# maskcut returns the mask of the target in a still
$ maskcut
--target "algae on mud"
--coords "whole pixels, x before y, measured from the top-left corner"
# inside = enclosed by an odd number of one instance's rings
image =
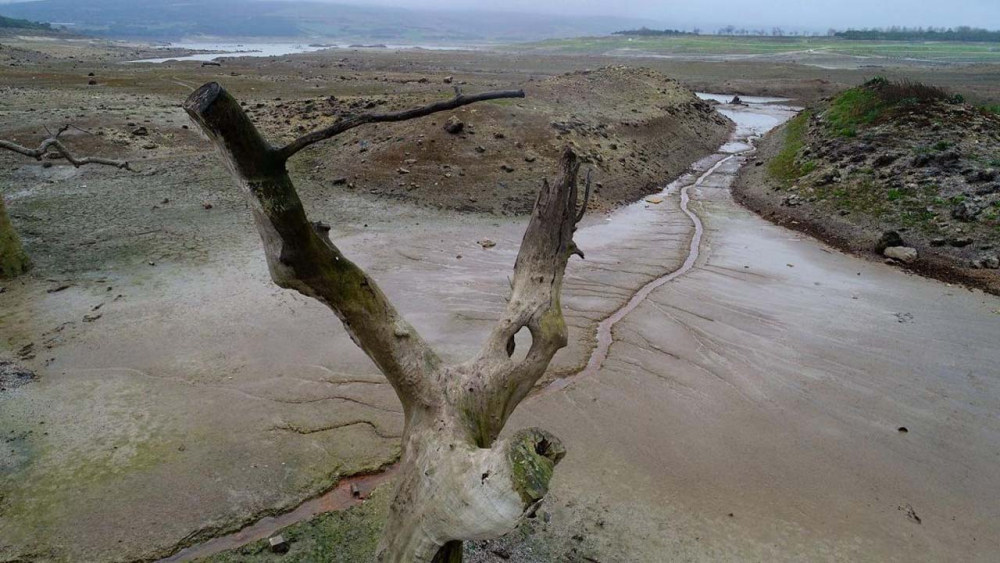
[[[2,196],[0,196],[0,278],[12,278],[24,273],[30,268],[31,263],[23,248],[20,238],[14,229],[7,212]]]

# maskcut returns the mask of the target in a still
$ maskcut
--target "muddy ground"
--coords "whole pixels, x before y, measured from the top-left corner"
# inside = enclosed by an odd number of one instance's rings
[[[476,132],[463,140],[429,128],[406,132],[408,150],[389,140],[362,153],[356,137],[302,156],[292,170],[313,217],[328,221],[341,248],[370,271],[428,341],[454,362],[473,354],[501,308],[524,221],[520,206],[488,191],[429,190],[452,154],[470,159],[460,166],[469,178],[500,178],[524,194],[545,174],[545,150],[530,164],[514,144],[540,123],[545,142],[574,141],[609,162],[611,140],[592,130],[562,132],[551,122],[613,123],[630,155],[600,180],[603,192],[578,239],[589,260],[571,264],[565,297],[571,344],[554,362],[549,378],[575,373],[590,355],[594,327],[644,284],[682,265],[692,231],[674,196],[659,204],[640,204],[616,222],[603,212],[681,173],[688,162],[715,150],[726,128],[706,114],[701,137],[683,132],[662,107],[637,107],[659,97],[697,117],[701,106],[654,72],[707,91],[777,94],[814,99],[864,73],[760,62],[628,61],[648,70],[600,69],[617,59],[528,56],[489,53],[334,51],[265,60],[132,66],[109,54],[103,61],[35,59],[1,67],[0,134],[28,143],[67,120],[79,126],[68,141],[134,160],[138,173],[50,166],[0,155],[0,190],[37,266],[28,276],[1,285],[0,326],[4,356],[37,373],[36,381],[0,392],[0,561],[129,561],[155,558],[297,504],[353,473],[376,470],[397,457],[401,416],[392,391],[325,308],[271,286],[246,207],[218,162],[176,106],[197,84],[219,79],[244,100],[274,138],[293,135],[298,125],[326,120],[320,99],[398,104],[446,95],[456,82],[471,91],[522,86],[541,101],[493,105],[465,119]],[[832,561],[857,544],[890,556],[913,531],[903,507],[925,497],[943,521],[954,512],[939,493],[965,469],[977,478],[960,487],[961,499],[985,498],[995,476],[983,462],[996,452],[993,426],[977,426],[979,454],[949,449],[950,437],[995,408],[991,402],[945,414],[952,402],[925,403],[953,383],[933,358],[962,357],[969,389],[996,390],[987,346],[970,346],[988,336],[998,304],[957,293],[950,323],[970,331],[963,342],[942,342],[935,326],[905,325],[933,357],[905,358],[887,341],[845,367],[822,355],[826,328],[810,321],[831,316],[815,309],[826,297],[814,284],[834,271],[854,269],[853,260],[805,242],[816,269],[785,267],[790,235],[727,207],[710,230],[736,217],[743,230],[704,243],[727,253],[682,295],[664,285],[660,298],[681,295],[665,318],[730,319],[707,328],[740,325],[713,336],[694,326],[686,337],[649,318],[601,377],[538,400],[513,427],[537,423],[567,437],[575,451],[553,493],[551,535],[538,536],[555,554],[654,562],[663,552],[713,560],[774,560],[776,541],[795,542],[788,558],[823,552]],[[836,465],[858,432],[917,411],[929,430],[918,447],[877,458],[881,435],[866,444],[866,462],[855,468]],[[872,306],[862,324],[878,332],[913,318],[939,318],[927,304],[949,289],[874,266],[881,283],[914,292],[920,307],[896,301]],[[914,371],[927,379],[889,416],[870,403],[862,415],[849,405],[856,396],[840,390],[871,369],[899,377]],[[971,502],[965,515],[905,552],[913,558],[943,553],[963,526],[982,540],[991,534],[989,509]],[[918,69],[987,96],[992,68]],[[846,501],[833,503],[830,488],[810,496],[810,475],[831,464],[836,486],[858,483]],[[612,112],[597,83],[615,72],[632,86]],[[851,476],[900,473],[908,456],[920,459],[903,488]],[[806,406],[785,417],[792,405],[821,404],[832,420],[852,412],[848,425],[813,425]],[[455,147],[417,160],[409,175],[397,172],[432,140]],[[695,145],[685,152],[654,134],[655,121]],[[884,285],[853,289],[845,277],[837,295],[878,298]],[[811,433],[834,441],[822,456],[805,455]],[[742,272],[748,252],[768,265],[758,277]],[[844,349],[866,345],[868,333],[849,338],[838,325]],[[769,295],[795,296],[790,319]],[[763,229],[769,240],[751,248],[737,241]],[[972,561],[996,546],[987,542],[964,547]],[[816,394],[799,369],[838,392]],[[781,285],[725,285],[747,275]],[[792,489],[770,485],[769,474],[796,482]],[[798,424],[811,432],[786,436],[776,430]],[[777,365],[785,376],[775,383],[764,376]],[[832,531],[822,524],[829,510],[839,519]],[[894,492],[870,500],[863,487]],[[370,178],[340,171],[378,169]],[[769,466],[769,460],[787,458],[788,467]],[[872,525],[885,516],[890,531]],[[883,387],[862,396],[886,396]],[[807,346],[813,359],[795,355]]]

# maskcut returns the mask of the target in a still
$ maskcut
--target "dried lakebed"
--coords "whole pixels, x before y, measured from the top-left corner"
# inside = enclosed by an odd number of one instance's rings
[[[553,365],[560,375],[576,373],[588,362],[598,324],[616,313],[643,287],[685,267],[696,226],[681,206],[683,187],[704,228],[696,258],[684,274],[657,286],[614,326],[603,367],[556,392],[542,392],[521,406],[508,428],[539,425],[561,436],[570,452],[557,474],[546,509],[552,517],[530,542],[602,561],[935,560],[987,561],[997,551],[1000,432],[997,371],[1000,301],[838,253],[808,238],[772,225],[732,203],[727,188],[743,158],[720,153],[697,164],[696,171],[666,191],[660,204],[641,202],[580,230],[577,240],[589,259],[570,263],[564,296],[572,342]],[[0,522],[0,554],[74,546],[53,559],[124,560],[161,556],[257,520],[261,513],[287,512],[340,476],[378,468],[397,454],[400,423],[395,397],[325,309],[270,286],[258,249],[249,242],[210,268],[158,268],[140,281],[115,276],[48,295],[44,286],[14,287],[3,297],[16,306],[25,331],[48,332],[105,300],[106,285],[126,298],[105,304],[103,319],[63,329],[42,379],[0,400],[0,422],[24,430],[46,428],[14,446],[38,461],[13,465],[21,484],[6,499]],[[343,249],[369,269],[422,333],[452,360],[473,354],[502,307],[506,281],[524,225],[518,221],[451,216],[347,198],[339,228]],[[791,115],[779,107],[722,108],[738,119],[737,144]],[[486,251],[475,242],[484,237],[498,242]],[[86,396],[89,409],[75,407]]]

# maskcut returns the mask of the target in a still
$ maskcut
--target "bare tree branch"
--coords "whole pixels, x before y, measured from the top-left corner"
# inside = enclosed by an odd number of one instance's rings
[[[272,279],[279,286],[296,290],[325,304],[336,313],[353,339],[377,365],[393,386],[406,409],[419,404],[426,405],[435,401],[426,375],[437,370],[440,362],[436,355],[396,310],[373,280],[345,256],[328,238],[329,226],[311,223],[280,157],[261,135],[231,95],[217,83],[209,83],[196,90],[184,103],[185,110],[215,142],[239,185],[248,196],[259,233],[262,239]]]
[[[76,167],[92,164],[112,166],[121,169],[131,170],[128,161],[108,159],[101,157],[75,157],[59,139],[59,136],[72,126],[66,124],[54,134],[42,141],[38,148],[31,149],[10,141],[0,140],[0,148],[8,150],[26,156],[40,160],[52,149],[59,153],[69,162]]]
[[[286,160],[301,150],[313,144],[333,137],[364,124],[384,122],[396,122],[409,120],[483,101],[508,98],[521,98],[525,96],[523,90],[489,92],[473,95],[463,95],[456,85],[456,96],[450,100],[437,102],[421,107],[390,113],[369,113],[348,117],[338,121],[329,127],[303,135],[276,151],[281,158]]]
[[[382,563],[425,563],[461,560],[461,541],[497,537],[514,529],[526,516],[532,514],[545,495],[555,466],[566,453],[559,439],[539,429],[523,430],[504,440],[496,440],[508,417],[543,373],[555,353],[567,344],[567,332],[560,305],[560,291],[567,261],[577,250],[572,237],[584,210],[577,210],[578,157],[568,147],[562,156],[562,176],[554,184],[544,181],[517,256],[508,307],[476,360],[447,367],[396,310],[372,279],[344,256],[328,238],[330,227],[309,221],[285,167],[288,156],[310,144],[365,123],[411,119],[485,99],[524,96],[520,91],[458,98],[405,112],[359,116],[302,138],[283,149],[274,149],[260,134],[237,102],[218,83],[208,83],[192,94],[183,107],[217,146],[239,187],[247,194],[274,283],[320,300],[336,313],[355,342],[372,358],[395,389],[404,407],[405,423],[397,488],[376,557]],[[525,360],[512,361],[514,335],[526,326],[534,339]]]
[[[472,384],[481,386],[482,390],[469,396],[477,412],[481,412],[478,441],[488,444],[495,440],[509,416],[543,374],[555,353],[567,344],[567,331],[560,304],[560,295],[565,268],[570,255],[581,254],[573,241],[573,235],[586,207],[577,210],[577,178],[579,163],[575,153],[567,146],[561,159],[562,175],[553,185],[544,181],[523,238],[516,262],[511,296],[504,314],[487,340],[479,356],[471,362],[470,374],[490,374],[486,377],[474,377]],[[532,342],[526,357],[520,363],[511,360],[514,350],[514,337],[525,326],[531,332]]]

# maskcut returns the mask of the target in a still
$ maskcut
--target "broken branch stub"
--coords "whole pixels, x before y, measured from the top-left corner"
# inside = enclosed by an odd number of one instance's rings
[[[294,289],[327,305],[340,318],[349,334],[385,374],[404,404],[405,427],[397,488],[377,555],[380,561],[395,563],[461,561],[461,541],[497,537],[511,530],[544,499],[555,466],[566,452],[557,438],[539,429],[523,430],[504,440],[496,441],[507,419],[544,372],[556,351],[566,345],[566,328],[558,300],[567,261],[577,250],[571,238],[583,211],[577,211],[577,157],[568,148],[562,157],[562,177],[552,185],[544,181],[516,261],[510,304],[477,358],[464,364],[446,367],[412,327],[403,319],[375,283],[365,272],[348,260],[329,239],[330,226],[310,222],[285,167],[286,159],[303,147],[364,123],[413,119],[481,100],[523,96],[523,92],[504,92],[465,96],[402,112],[361,116],[305,136],[281,149],[275,149],[260,134],[239,105],[218,83],[207,84],[192,94],[184,104],[185,110],[217,146],[237,184],[249,199],[273,280],[281,287]],[[534,339],[526,359],[515,363],[508,352],[515,332],[526,325]]]

